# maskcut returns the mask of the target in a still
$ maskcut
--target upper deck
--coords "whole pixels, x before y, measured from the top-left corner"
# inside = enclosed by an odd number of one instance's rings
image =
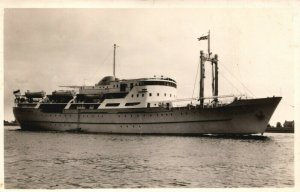
[[[112,76],[106,76],[93,86],[80,86],[79,89],[79,94],[100,94],[111,93],[126,92],[130,92],[134,87],[151,86],[157,86],[172,87],[176,89],[177,85],[176,81],[170,78],[166,77],[162,77],[158,78],[158,77],[149,78],[127,79],[121,79],[121,80]]]
[[[161,77],[130,79],[120,79],[110,76],[106,76],[93,86],[65,86],[63,87],[78,88],[78,93],[74,94],[70,91],[54,91],[51,95],[39,94],[35,94],[38,92],[31,92],[26,95],[16,99],[16,103],[48,103],[52,104],[59,103],[95,103],[99,109],[120,108],[131,108],[158,107],[163,104],[170,106],[172,101],[176,100],[177,90],[177,85],[175,80],[167,77]],[[39,95],[39,98],[35,98],[34,95]],[[31,94],[33,98],[26,97]]]

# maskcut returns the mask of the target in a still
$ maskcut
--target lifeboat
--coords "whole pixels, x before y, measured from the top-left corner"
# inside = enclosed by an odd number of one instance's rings
[[[43,91],[33,92],[27,91],[26,93],[25,91],[25,96],[28,98],[41,98],[45,97],[46,93]]]
[[[71,97],[71,98],[76,95],[76,92],[72,90],[55,90],[57,91],[53,91],[52,94],[53,97],[67,97],[67,98]]]

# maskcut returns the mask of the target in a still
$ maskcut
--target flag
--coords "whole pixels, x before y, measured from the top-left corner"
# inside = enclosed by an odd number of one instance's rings
[[[20,93],[20,90],[15,90],[17,91],[13,91],[13,94],[17,94]]]
[[[203,40],[207,40],[208,39],[208,35],[206,36],[202,36],[198,38],[199,41]]]

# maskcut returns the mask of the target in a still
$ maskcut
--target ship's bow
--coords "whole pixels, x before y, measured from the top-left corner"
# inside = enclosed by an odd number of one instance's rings
[[[239,132],[245,134],[264,133],[271,118],[275,110],[279,103],[282,98],[280,97],[269,97],[271,98],[248,99],[243,99],[235,101],[228,106],[233,109],[231,113],[237,113],[233,115],[232,123],[233,131]]]

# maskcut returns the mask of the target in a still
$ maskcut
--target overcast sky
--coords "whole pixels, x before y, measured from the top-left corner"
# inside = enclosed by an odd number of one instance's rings
[[[116,75],[120,78],[130,78],[151,77],[155,75],[163,75],[176,79],[178,86],[178,98],[186,98],[192,96],[197,67],[199,62],[199,50],[207,50],[207,41],[197,41],[198,37],[211,31],[211,51],[218,54],[220,62],[219,95],[247,93],[249,96],[264,97],[276,95],[284,97],[270,122],[274,125],[277,121],[294,120],[293,106],[294,102],[294,44],[295,32],[293,22],[293,10],[276,8],[246,9],[205,9],[4,9],[4,119],[9,120],[14,119],[12,111],[14,97],[12,91],[20,88],[23,93],[27,90],[37,91],[44,90],[49,94],[54,90],[60,89],[58,85],[92,85],[99,81],[103,76],[112,75],[112,52],[114,43],[118,44],[117,55]],[[211,66],[206,64],[206,96],[211,96]],[[198,95],[199,88],[198,79],[194,96]]]

